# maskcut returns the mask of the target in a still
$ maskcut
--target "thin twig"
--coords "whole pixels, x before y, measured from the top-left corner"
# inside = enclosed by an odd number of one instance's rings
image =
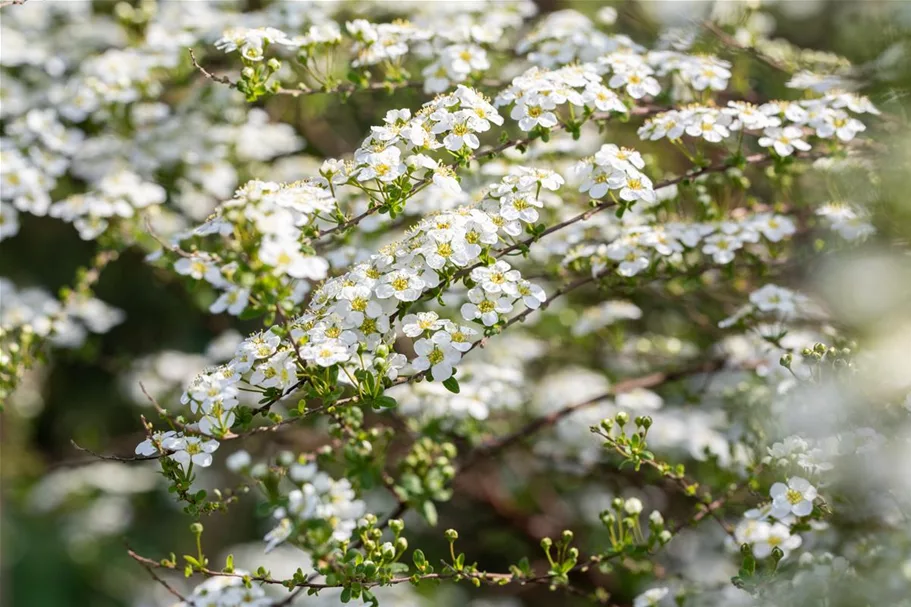
[[[143,567],[153,579],[179,600],[185,603],[187,599],[156,573],[154,569],[163,568],[161,564],[150,559],[140,556],[127,546],[127,553]]]

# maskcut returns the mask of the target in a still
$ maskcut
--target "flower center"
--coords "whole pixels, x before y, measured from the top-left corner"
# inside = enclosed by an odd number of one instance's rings
[[[445,356],[439,348],[435,347],[428,355],[428,361],[434,365],[438,364],[444,360]]]
[[[786,494],[786,498],[790,504],[795,505],[803,501],[804,499],[803,495],[798,491],[794,489],[789,489]]]

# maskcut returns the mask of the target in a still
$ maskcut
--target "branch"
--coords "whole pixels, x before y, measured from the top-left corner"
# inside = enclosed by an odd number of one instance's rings
[[[497,585],[503,585],[514,583],[525,585],[529,583],[542,584],[549,584],[557,575],[547,574],[529,578],[516,577],[513,573],[500,573],[480,572],[474,573],[454,572],[445,573],[417,574],[413,576],[393,578],[387,582],[374,581],[360,582],[361,587],[369,588],[428,580],[476,579],[482,583]],[[298,589],[302,588],[320,590],[335,588],[343,588],[344,584],[330,584],[313,582],[309,579],[303,582],[293,582],[293,580],[281,580],[270,577],[212,570],[205,567],[195,567],[194,572],[209,577],[224,577],[233,578],[266,584],[281,585],[289,589],[293,588]],[[156,568],[174,571],[180,570],[176,563],[158,561],[141,555],[128,548],[127,554],[154,575]],[[572,570],[580,570],[601,559],[592,557],[581,562]],[[158,576],[153,576],[181,600],[186,600]]]
[[[204,77],[215,82],[226,85],[232,88],[237,88],[237,84],[226,77],[216,75],[210,72],[200,65],[196,58],[193,48],[187,48],[188,52],[192,62],[196,69],[202,73]]]
[[[391,93],[396,90],[408,88],[420,88],[426,83],[422,79],[412,81],[388,82],[371,82],[361,86],[349,82],[326,88],[314,88],[299,84],[297,88],[280,88],[270,91],[270,95],[283,95],[293,97],[309,96],[319,94],[348,94],[365,91],[370,92],[383,91]],[[227,77],[213,74],[199,63],[192,48],[187,48],[194,66],[204,77],[215,82],[237,89],[238,84]],[[471,83],[474,85],[493,88],[500,88],[504,83],[497,80],[484,79]]]
[[[56,469],[78,467],[95,463],[99,460],[106,461],[111,461],[123,463],[131,463],[141,461],[157,460],[162,455],[142,456],[138,455],[130,456],[124,456],[101,454],[79,445],[74,440],[70,440],[71,445],[79,451],[90,455],[91,457],[87,459],[64,461],[51,465],[49,469]]]
[[[179,600],[186,603],[187,599],[156,573],[154,569],[162,568],[161,564],[141,556],[136,553],[127,546],[127,553],[143,567],[153,579],[165,588],[169,592]]]
[[[730,49],[746,53],[776,70],[789,74],[793,73],[791,69],[777,60],[763,53],[754,47],[741,44],[733,37],[728,34],[714,23],[707,20],[702,23],[703,28],[713,34],[722,44]]]
[[[576,412],[596,405],[607,398],[642,388],[652,388],[694,375],[713,372],[722,368],[725,363],[721,360],[715,360],[671,371],[658,372],[618,382],[607,392],[584,401],[570,405],[558,410],[534,419],[518,430],[480,446],[469,453],[457,473],[475,466],[481,458],[495,456],[517,443],[544,429],[555,425],[561,420]]]
[[[508,149],[529,144],[535,137],[525,137],[504,142],[495,146],[490,146],[471,155],[466,159],[469,161],[494,156]],[[375,205],[358,215],[338,225],[319,231],[313,240],[318,240],[323,237],[355,226],[367,217],[376,213],[382,205]],[[648,105],[630,108],[628,115],[647,116],[659,113],[668,109],[660,106]],[[589,119],[593,121],[607,121],[614,117],[617,113],[607,112],[592,114]],[[428,177],[414,183],[411,196],[424,189],[431,181]],[[559,123],[550,130],[555,131],[561,131],[566,129],[566,125]],[[450,169],[456,170],[457,165],[450,165]]]

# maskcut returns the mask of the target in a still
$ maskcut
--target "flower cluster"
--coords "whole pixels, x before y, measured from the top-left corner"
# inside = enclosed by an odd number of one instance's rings
[[[374,589],[424,580],[468,580],[482,587],[536,580],[558,590],[584,562],[622,562],[624,571],[652,572],[651,558],[667,544],[666,588],[641,579],[620,580],[618,600],[642,607],[686,599],[709,605],[717,570],[730,585],[719,521],[742,559],[734,585],[779,605],[771,590],[826,562],[809,551],[838,545],[859,562],[868,552],[853,533],[822,535],[854,505],[842,495],[843,457],[907,451],[908,393],[903,320],[895,331],[861,331],[850,310],[867,306],[877,318],[896,305],[859,291],[837,302],[825,294],[851,281],[853,242],[876,236],[865,202],[877,200],[877,225],[887,226],[885,184],[870,157],[888,142],[860,145],[879,113],[836,58],[809,54],[794,67],[770,50],[758,8],[732,19],[736,42],[752,52],[709,55],[702,50],[732,45],[714,25],[665,29],[648,47],[610,31],[620,16],[611,8],[551,11],[529,24],[537,9],[531,0],[483,0],[467,3],[258,3],[240,14],[232,4],[121,3],[111,11],[86,3],[57,3],[43,13],[4,13],[0,123],[0,238],[16,260],[32,214],[98,244],[99,251],[59,300],[0,278],[0,394],[25,418],[47,397],[24,372],[43,344],[72,347],[122,321],[124,315],[90,294],[106,262],[139,250],[160,276],[184,277],[199,287],[185,303],[217,315],[205,329],[221,335],[198,355],[162,336],[160,350],[123,365],[122,387],[131,400],[148,405],[135,455],[102,457],[160,469],[168,490],[197,521],[257,492],[272,520],[262,543],[270,559],[294,549],[306,553],[287,577],[264,566],[253,575],[206,558],[196,523],[196,556],[134,558],[144,566],[215,578],[184,594],[186,607],[263,605],[307,596],[374,603]],[[530,527],[563,519],[606,540],[575,547],[571,531],[541,541],[547,559],[529,558],[500,573],[482,572],[455,544],[459,533],[445,532],[450,550],[428,556],[404,539],[404,520],[415,514],[436,526],[438,505],[466,487],[504,513],[493,486],[542,510]],[[823,249],[850,280],[820,280],[812,301],[797,290],[801,266]],[[772,100],[748,68],[757,57],[793,73],[783,98]],[[898,527],[905,494],[895,493],[895,509],[878,486],[866,515],[887,531]],[[591,474],[618,463],[633,476],[645,470],[667,482],[634,484],[621,474],[606,489],[589,484]],[[831,407],[873,400],[884,406],[862,410],[871,427],[844,427],[858,417]],[[558,517],[536,491],[551,484],[567,494]],[[514,448],[536,456],[470,470]],[[665,503],[676,520],[666,527],[660,511],[645,517],[644,503]],[[892,575],[911,545],[900,537],[889,557]],[[104,343],[104,368],[119,366],[121,348]],[[712,566],[693,574],[696,550],[711,550]],[[814,236],[821,223],[849,242],[830,243]],[[223,467],[242,479],[237,487],[217,488]],[[863,262],[864,284],[878,280],[877,260]],[[867,346],[890,332],[885,358]],[[827,198],[843,196],[857,204],[817,204],[820,190]],[[307,448],[299,454],[272,449],[279,440]],[[801,547],[800,563],[776,565]],[[876,251],[903,251],[895,237]],[[52,33],[79,32],[64,46]],[[741,515],[761,493],[767,502]],[[579,473],[565,483],[554,472]]]
[[[276,509],[272,515],[278,520],[277,525],[265,536],[267,552],[294,536],[312,532],[307,528],[314,524],[328,526],[329,541],[340,542],[349,540],[352,533],[358,525],[358,521],[365,513],[365,503],[357,499],[351,484],[347,479],[335,480],[324,472],[320,471],[315,463],[304,463],[294,462],[287,467],[287,478],[297,487],[288,493],[286,507]]]
[[[749,294],[749,304],[743,306],[732,316],[719,322],[719,327],[726,328],[746,317],[771,315],[780,320],[789,320],[793,318],[819,316],[819,311],[815,309],[810,299],[801,293],[773,284],[767,284]]]
[[[774,214],[756,214],[736,221],[730,220],[719,222],[669,222],[659,225],[626,225],[611,242],[586,245],[572,249],[563,262],[568,263],[580,258],[590,259],[592,271],[598,273],[609,265],[617,263],[617,272],[622,276],[634,276],[647,269],[657,260],[663,260],[671,264],[678,263],[687,251],[698,250],[706,258],[719,265],[730,264],[735,258],[736,252],[750,245],[756,245],[764,239],[772,243],[780,242],[796,232],[796,228],[790,217]]]
[[[517,77],[497,95],[495,102],[497,106],[513,105],[510,115],[524,132],[538,129],[551,129],[559,123],[557,108],[566,104],[582,110],[625,113],[629,110],[618,95],[602,83],[601,71],[594,64],[581,64],[553,70],[549,70],[533,67]]]
[[[76,348],[83,344],[89,333],[101,334],[106,333],[125,320],[125,314],[120,310],[110,306],[97,298],[81,295],[77,295],[65,302],[61,302],[39,287],[31,287],[20,289],[10,280],[0,277],[0,325],[4,332],[25,330],[38,336],[50,339],[56,346],[64,348]],[[6,356],[5,351],[0,356]]]
[[[181,254],[172,264],[177,274],[188,275],[197,280],[204,279],[222,293],[210,307],[212,313],[228,312],[237,316],[245,310],[251,296],[264,297],[262,292],[253,293],[251,287],[263,287],[262,282],[255,280],[255,276],[270,275],[279,280],[279,285],[268,284],[272,294],[279,293],[279,300],[298,304],[310,289],[310,283],[325,278],[329,263],[307,247],[306,233],[320,220],[321,214],[328,214],[337,207],[329,188],[311,181],[282,184],[273,182],[251,181],[238,190],[232,199],[221,204],[212,217],[189,232],[176,235],[173,240],[177,245],[192,239],[204,239],[210,236],[219,237],[218,255],[196,252]],[[249,251],[255,251],[255,256],[250,258]]]
[[[868,220],[865,212],[849,204],[837,202],[830,202],[819,207],[816,211],[817,216],[821,217],[826,224],[842,238],[849,241],[861,240],[873,235],[876,231],[874,227]]]
[[[652,181],[641,171],[646,165],[638,151],[626,148],[620,148],[613,144],[605,144],[594,156],[583,160],[577,165],[576,170],[582,182],[578,191],[587,193],[592,199],[600,199],[609,193],[617,192],[617,196],[631,207],[641,201],[646,206],[656,203],[657,198]]]
[[[774,549],[780,550],[783,558],[802,545],[802,538],[796,534],[792,534],[791,527],[799,518],[809,515],[813,509],[813,503],[817,496],[817,489],[801,476],[788,479],[787,484],[779,482],[772,485],[770,492],[773,501],[768,506],[748,511],[734,531],[734,537],[739,546],[745,544],[750,546],[755,557],[761,559],[770,557]]]

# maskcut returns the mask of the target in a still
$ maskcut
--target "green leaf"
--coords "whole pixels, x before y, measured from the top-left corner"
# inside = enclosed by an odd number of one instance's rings
[[[238,318],[241,320],[249,320],[257,318],[265,314],[266,310],[258,308],[253,307],[249,307],[240,314]]]
[[[429,525],[436,526],[438,519],[438,515],[437,510],[434,503],[428,500],[422,503],[421,508],[422,514],[427,521]]]
[[[345,587],[342,591],[340,598],[342,603],[346,603],[350,602],[351,598],[351,591],[350,587]]]
[[[460,392],[460,387],[457,379],[453,376],[442,382],[445,388],[452,393],[457,394]]]
[[[397,407],[397,401],[393,398],[389,396],[384,395],[380,395],[374,399],[372,404],[375,409],[386,408],[393,408]]]

